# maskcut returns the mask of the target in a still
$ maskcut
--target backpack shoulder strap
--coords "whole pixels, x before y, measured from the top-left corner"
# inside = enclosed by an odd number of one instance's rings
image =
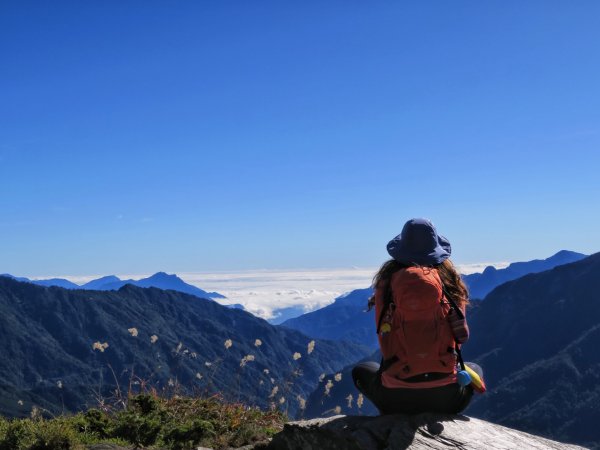
[[[440,277],[443,295],[442,302],[445,297],[452,309],[454,309],[459,318],[464,320],[465,316],[461,309],[460,309],[456,303],[449,294],[443,282]],[[465,370],[465,366],[460,346],[460,342],[456,341],[455,349],[457,356],[458,361],[462,370]]]
[[[449,294],[445,286],[442,281],[441,287],[442,285],[442,290],[444,297],[448,302],[450,304],[451,308],[455,310],[460,319],[465,319],[465,316],[461,309],[460,309],[456,303]]]

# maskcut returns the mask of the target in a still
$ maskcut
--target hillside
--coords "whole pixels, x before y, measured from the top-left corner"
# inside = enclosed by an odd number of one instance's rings
[[[352,370],[359,362],[368,361],[374,361],[379,362],[381,359],[381,352],[377,350],[370,355],[362,359],[351,364],[336,372],[326,374],[319,383],[318,387],[312,392],[308,398],[304,417],[309,418],[327,417],[334,414],[357,415],[378,415],[378,411],[370,401],[365,398],[359,399],[359,392],[355,387],[352,378]]]
[[[596,280],[600,279],[600,252],[585,259],[538,274],[531,274],[496,288],[484,301],[471,323],[472,341],[465,348],[465,356],[480,363],[484,368],[491,391],[473,404],[469,412],[480,417],[528,431],[540,433],[562,440],[600,443],[600,435],[594,424],[600,423],[600,352],[596,349],[600,338],[600,300]]]
[[[374,324],[373,312],[366,312],[368,299],[372,294],[372,288],[354,290],[338,298],[331,304],[323,308],[283,322],[282,326],[297,330],[311,337],[338,340],[344,340],[359,343],[373,347],[377,347],[377,337],[374,331]]]
[[[0,338],[4,344],[0,348],[0,412],[9,415],[28,415],[34,404],[52,411],[73,410],[96,404],[99,396],[111,397],[117,379],[122,390],[126,392],[130,383],[135,391],[140,383],[166,392],[178,389],[207,393],[220,392],[226,398],[264,407],[283,398],[281,407],[293,416],[298,409],[297,396],[305,397],[316,387],[320,373],[334,371],[366,355],[369,351],[357,345],[317,341],[312,355],[307,354],[308,338],[296,331],[276,328],[244,311],[223,307],[215,302],[176,292],[128,285],[117,291],[68,290],[56,287],[46,288],[0,276]],[[296,351],[302,356],[297,361],[292,358]],[[275,385],[279,392],[269,399]],[[228,349],[224,345],[230,338],[232,345]]]

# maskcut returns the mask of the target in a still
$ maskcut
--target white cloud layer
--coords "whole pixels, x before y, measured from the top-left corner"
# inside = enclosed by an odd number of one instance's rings
[[[216,291],[228,297],[222,304],[242,304],[247,311],[266,319],[275,318],[275,310],[292,307],[302,307],[305,313],[328,305],[341,295],[353,290],[369,287],[377,268],[350,268],[348,269],[272,270],[220,273],[182,273],[178,275],[187,282],[208,291]],[[509,262],[457,265],[462,274],[480,272],[490,265],[500,268],[506,267]]]
[[[188,283],[210,292],[215,290],[228,298],[219,302],[225,305],[234,304],[242,304],[246,310],[259,317],[271,319],[277,316],[276,311],[283,308],[300,307],[305,313],[328,305],[341,295],[352,290],[369,287],[377,268],[355,268],[342,269],[268,270],[218,272],[186,272],[176,274]],[[464,274],[479,272],[490,265],[500,268],[506,267],[509,263],[485,263],[458,265],[458,269]],[[85,276],[73,277],[67,276],[62,278],[66,278],[78,284],[82,284],[100,276]],[[138,279],[146,277],[152,274],[119,274],[121,279]]]
[[[180,277],[187,282],[208,291],[216,291],[226,296],[227,300],[220,302],[224,304],[242,304],[246,310],[260,317],[267,319],[275,317],[274,311],[285,308],[300,307],[307,312],[323,307],[333,302],[335,298],[346,292],[356,289],[369,287],[375,269],[352,268],[351,269],[295,270],[268,270],[220,273],[180,273]]]

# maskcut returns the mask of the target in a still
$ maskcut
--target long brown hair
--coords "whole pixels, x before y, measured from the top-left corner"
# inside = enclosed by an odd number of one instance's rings
[[[468,289],[451,261],[447,259],[439,265],[433,266],[437,269],[446,292],[461,308],[469,303],[468,298],[469,298]],[[384,262],[373,278],[373,287],[377,288],[380,282],[388,283],[394,273],[399,270],[408,266],[393,259]],[[369,306],[372,306],[373,297],[369,302]]]
[[[456,269],[450,259],[445,259],[440,265],[436,266],[437,269],[447,294],[457,303],[459,307],[464,308],[469,302],[469,295],[467,287]]]
[[[374,276],[372,284],[373,288],[377,288],[380,282],[388,283],[392,275],[396,272],[402,268],[406,268],[408,266],[400,263],[394,259],[391,259],[385,262],[384,262],[378,271]]]

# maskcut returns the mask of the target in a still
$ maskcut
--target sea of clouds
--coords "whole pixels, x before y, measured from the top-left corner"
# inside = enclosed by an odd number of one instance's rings
[[[355,268],[329,269],[282,270],[265,270],[217,273],[184,273],[178,274],[183,280],[207,291],[216,291],[227,297],[221,304],[241,304],[248,311],[257,316],[268,320],[277,317],[277,310],[294,307],[301,307],[304,313],[319,309],[332,303],[338,297],[350,291],[369,287],[378,268]],[[480,263],[474,264],[457,265],[460,273],[467,274],[483,271],[487,266],[492,265],[499,269],[507,266],[509,263]]]
[[[343,293],[356,289],[368,287],[375,271],[374,269],[352,268],[350,269],[272,270],[235,272],[225,273],[183,273],[178,275],[185,281],[208,291],[215,291],[227,297],[221,304],[242,304],[246,310],[257,316],[267,319],[274,319],[277,315],[277,310],[294,307],[300,307],[303,312],[309,312],[323,307],[331,303]]]
[[[223,305],[241,304],[248,312],[267,320],[276,318],[280,309],[299,307],[304,313],[321,308],[330,304],[338,297],[350,291],[369,287],[377,268],[355,268],[327,269],[263,270],[216,272],[188,272],[176,273],[181,279],[206,291],[220,293],[228,298],[218,301]],[[506,267],[509,263],[481,263],[477,264],[457,265],[462,274],[480,272],[490,264],[498,268]],[[90,276],[74,277],[62,277],[79,284],[86,282],[99,276]],[[147,277],[152,274],[119,274],[121,279],[138,279]]]

